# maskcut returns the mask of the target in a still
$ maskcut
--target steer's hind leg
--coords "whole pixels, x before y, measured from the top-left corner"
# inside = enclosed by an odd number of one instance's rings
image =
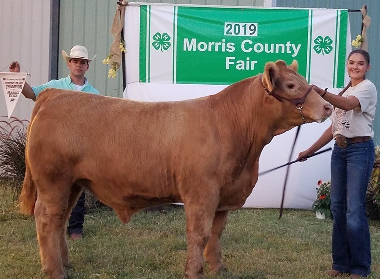
[[[64,216],[65,222],[64,228],[62,231],[60,239],[61,245],[60,244],[61,252],[62,262],[65,267],[70,265],[69,260],[67,243],[66,239],[67,223],[70,217],[72,210],[72,209],[76,204],[81,193],[83,188],[78,185],[74,184],[71,189],[70,195],[68,201],[68,205]]]
[[[66,219],[65,214],[67,209],[68,195],[68,189],[63,189],[57,190],[59,185],[54,185],[55,190],[47,191],[38,191],[35,212],[35,219],[41,258],[42,267],[50,279],[61,279],[66,278],[63,269],[62,250],[62,246],[67,244],[61,240],[64,236]],[[67,251],[67,247],[63,249]]]
[[[211,231],[211,235],[206,246],[205,251],[205,259],[209,264],[211,272],[217,272],[225,270],[225,268],[222,262],[221,245],[221,237],[224,229],[227,223],[228,215],[228,211],[217,211],[214,218]]]
[[[187,258],[185,272],[185,277],[193,279],[204,279],[204,262],[203,253],[211,232],[212,223],[217,205],[217,201],[206,197],[217,197],[219,196],[211,193],[195,201],[189,202],[184,202],[186,216],[187,238]]]

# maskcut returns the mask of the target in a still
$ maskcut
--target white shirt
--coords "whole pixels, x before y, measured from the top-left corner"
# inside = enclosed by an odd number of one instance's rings
[[[80,85],[74,84],[75,86],[75,90],[78,91],[82,91],[82,90],[87,84],[87,79],[85,79],[85,84],[84,85]]]
[[[377,100],[377,91],[375,85],[370,81],[365,79],[355,86],[350,87],[342,96],[347,98],[349,96],[355,96],[359,101],[360,107],[347,111],[339,108],[335,108],[332,117],[332,128],[334,137],[339,134],[349,138],[360,136],[367,136],[374,137],[373,122],[375,115]]]

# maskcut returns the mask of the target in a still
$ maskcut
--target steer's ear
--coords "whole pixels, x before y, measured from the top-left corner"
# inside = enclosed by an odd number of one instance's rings
[[[270,91],[274,91],[273,90],[278,84],[280,75],[280,71],[278,66],[277,63],[271,62],[267,62],[265,66],[263,76],[263,83],[266,88]]]
[[[297,60],[293,60],[292,64],[288,66],[290,67],[289,68],[296,72],[298,72],[298,61]]]

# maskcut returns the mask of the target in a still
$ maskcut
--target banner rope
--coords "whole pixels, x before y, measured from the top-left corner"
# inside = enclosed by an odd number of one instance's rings
[[[32,76],[24,67],[20,65],[21,68],[25,71],[28,76]],[[9,65],[8,65],[4,67],[0,72],[4,72],[5,69],[9,68]],[[8,70],[7,72],[9,72]]]
[[[32,76],[31,75],[26,69],[21,66],[21,65],[20,63],[20,67],[25,71],[28,76]],[[9,65],[8,65],[4,67],[0,72],[2,72],[6,69],[8,68],[9,70]],[[8,70],[7,72],[9,72]]]

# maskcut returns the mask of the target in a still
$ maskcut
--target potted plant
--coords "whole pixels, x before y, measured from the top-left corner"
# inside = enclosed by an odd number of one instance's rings
[[[316,217],[320,219],[330,218],[331,215],[330,210],[331,199],[330,198],[330,187],[331,183],[330,181],[326,182],[322,182],[320,179],[317,183],[317,197],[312,206],[313,209],[316,214]]]

